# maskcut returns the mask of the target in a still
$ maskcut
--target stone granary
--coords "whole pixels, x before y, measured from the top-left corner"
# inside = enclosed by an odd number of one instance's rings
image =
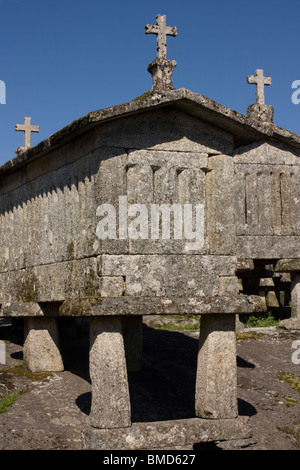
[[[177,29],[166,27],[166,17],[158,15],[156,26],[146,25],[146,33],[157,34],[157,57],[148,68],[153,77],[153,89],[129,103],[89,113],[33,147],[18,149],[17,156],[0,168],[0,291],[1,317],[25,317],[24,359],[31,371],[63,371],[56,320],[60,317],[90,317],[90,371],[92,398],[89,427],[84,434],[86,448],[98,449],[152,449],[173,446],[183,447],[202,441],[238,440],[251,436],[248,417],[238,416],[235,321],[238,314],[251,314],[265,311],[265,298],[258,295],[252,285],[273,275],[290,274],[292,289],[292,325],[299,328],[300,304],[300,216],[300,137],[273,124],[273,107],[264,104],[264,86],[271,83],[261,70],[247,80],[257,86],[257,102],[249,108],[244,116],[185,88],[173,89],[172,72],[177,63],[166,58],[166,35],[177,35]],[[143,315],[201,315],[201,321],[195,395],[195,418],[132,424],[127,372],[141,369]]]

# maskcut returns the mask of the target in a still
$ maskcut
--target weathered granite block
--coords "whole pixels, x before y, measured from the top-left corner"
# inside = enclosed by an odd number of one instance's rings
[[[225,256],[220,257],[216,256],[186,255],[165,254],[161,255],[156,254],[154,255],[101,255],[98,259],[98,271],[100,276],[124,276],[126,279],[126,295],[133,295],[146,296],[153,295],[157,296],[164,295],[178,295],[178,291],[182,295],[201,296],[199,297],[218,295],[219,283],[218,276],[234,276],[238,263],[235,257]]]
[[[130,233],[129,250],[130,254],[179,253],[207,253],[207,244],[205,238],[205,176],[207,168],[207,154],[192,152],[171,152],[146,149],[148,150],[130,150],[128,154],[127,185],[128,220],[128,232]],[[196,224],[191,235],[187,229],[188,224],[185,203],[190,205],[193,219]],[[203,217],[201,218],[197,209],[199,205],[203,206]],[[135,214],[138,210],[142,212],[136,218]],[[199,242],[201,236],[201,242],[196,245],[191,242]]]
[[[232,137],[230,133],[220,129],[203,121],[176,110],[166,110],[162,108],[158,110],[154,110],[151,114],[145,113],[135,116],[126,117],[117,121],[108,123],[100,128],[96,129],[95,147],[111,147],[143,149],[148,148],[163,150],[178,151],[186,151],[215,154],[219,153],[230,154],[233,149]]]
[[[295,254],[295,248],[299,243],[299,236],[273,236],[252,235],[248,236],[238,236],[236,240],[236,251],[246,258],[261,259],[276,259],[289,257],[293,257]]]
[[[300,272],[300,258],[292,257],[288,259],[282,259],[277,262],[275,266],[275,271],[278,272],[289,273],[296,272]]]
[[[112,428],[127,427],[131,425],[131,415],[130,402],[125,355],[121,317],[107,317],[90,318],[90,375],[92,387],[92,399],[90,417],[91,425],[98,428]]]
[[[287,145],[270,140],[270,142],[256,143],[236,150],[234,156],[236,199],[237,203],[236,220],[235,219],[237,237],[235,251],[246,257],[269,259],[291,258],[295,256],[295,245],[299,243],[300,227],[299,211],[300,197],[300,182],[299,150]]]
[[[83,430],[83,438],[86,450],[157,450],[175,448],[181,446],[185,450],[191,448],[195,443],[202,442],[222,441],[234,439],[246,439],[252,436],[249,418],[244,416],[233,419],[226,419],[212,420],[196,418],[146,423],[133,423],[130,428],[116,429],[95,429],[91,428]]]
[[[270,138],[268,141],[253,142],[252,144],[235,149],[234,156],[234,162],[238,164],[247,164],[280,165],[300,165],[300,149],[296,148]]]
[[[196,416],[203,418],[212,419],[234,418],[238,416],[237,401],[237,377],[236,354],[235,321],[235,315],[229,315],[225,316],[219,315],[202,315],[201,322],[196,383],[195,404]]]
[[[118,208],[118,195],[126,195],[126,154],[123,149],[107,148],[102,148],[83,156],[77,155],[73,157],[75,161],[66,161],[63,166],[64,157],[58,150],[51,152],[51,159],[57,160],[56,155],[58,151],[61,156],[63,161],[58,163],[58,168],[49,165],[48,160],[42,157],[35,165],[34,171],[35,177],[23,169],[16,173],[21,173],[18,186],[12,188],[5,185],[0,193],[0,234],[3,244],[0,249],[0,271],[12,270],[88,257],[106,250],[116,253],[123,253],[127,251],[127,241],[121,240],[99,240],[96,235],[96,230],[98,219],[96,212],[99,204],[104,203],[114,204]]]
[[[69,261],[58,263],[48,264],[20,270],[0,273],[0,284],[1,300],[3,303],[10,302],[56,302],[71,298],[96,296],[100,294],[101,283],[97,273],[97,258],[88,258],[86,259]]]
[[[125,291],[125,281],[124,277],[120,276],[104,276],[99,279],[101,287],[100,288],[100,293],[101,297],[116,297],[124,295]]]
[[[246,115],[251,119],[259,120],[265,123],[271,123],[273,122],[274,110],[273,106],[269,105],[262,105],[256,103],[252,105],[251,105],[247,108],[247,112]]]
[[[55,372],[63,371],[64,367],[60,351],[58,330],[55,317],[27,317],[25,320],[25,339],[23,351],[25,362],[30,371],[34,372],[57,371]]]
[[[237,296],[243,291],[242,281],[235,276],[220,276],[219,281],[219,286],[218,295],[221,296],[226,296],[230,295]]]
[[[233,157],[225,155],[209,156],[208,163],[208,172],[206,178],[207,208],[207,234],[209,245],[209,253],[214,254],[231,255],[235,253],[235,238],[236,234],[235,225],[235,219],[237,199],[235,196],[235,187],[236,183],[235,179]]]

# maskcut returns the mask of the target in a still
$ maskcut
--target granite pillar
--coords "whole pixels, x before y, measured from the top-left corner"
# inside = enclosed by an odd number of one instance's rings
[[[59,337],[56,319],[55,317],[25,317],[25,339],[23,351],[25,363],[31,372],[45,372],[49,371],[57,372],[65,370],[60,352]]]
[[[92,389],[92,394],[91,411],[90,415],[91,425],[97,428],[119,428],[131,426],[131,413],[129,392],[122,327],[122,319],[118,316],[102,316],[100,317],[91,317],[90,322],[90,374]]]
[[[299,271],[297,272],[292,272],[291,275],[291,305],[292,309],[291,314],[292,318],[297,318],[300,324],[300,273]]]
[[[225,315],[217,314],[202,315],[201,320],[198,356],[195,401],[195,408],[196,416],[201,418],[212,419],[234,418],[238,416],[237,401],[237,376],[236,353],[235,320],[235,314],[229,314]]]

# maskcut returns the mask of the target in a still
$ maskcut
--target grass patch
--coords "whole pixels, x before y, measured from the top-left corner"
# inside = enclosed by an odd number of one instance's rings
[[[21,364],[14,367],[0,369],[0,387],[2,388],[2,392],[0,392],[0,413],[7,411],[10,406],[24,393],[28,390],[28,386],[24,385],[24,389],[20,390],[11,391],[10,389],[14,388],[13,381],[13,376],[17,375],[18,376],[23,377],[32,381],[47,381],[48,377],[54,375],[50,373],[33,373],[29,371],[25,364]]]
[[[296,406],[298,404],[298,400],[292,397],[287,397],[285,402],[285,406],[290,407]]]
[[[158,315],[156,319],[153,322],[153,327],[160,330],[176,331],[185,330],[198,330],[200,326],[200,315]]]
[[[249,331],[247,332],[236,332],[236,339],[239,340],[256,339],[266,335],[262,332],[252,331],[253,332]]]
[[[33,381],[36,381],[45,380],[49,377],[53,377],[53,374],[48,372],[42,373],[34,373],[28,370],[27,366],[24,364],[20,364],[20,365],[13,367],[0,369],[0,376],[1,378],[1,374],[14,374],[20,376],[25,377]]]
[[[249,316],[244,325],[246,328],[257,327],[269,327],[274,326],[278,327],[279,325],[280,320],[279,319],[275,319],[272,313],[273,312],[268,311],[268,312]]]
[[[2,413],[8,410],[9,407],[18,399],[22,392],[18,391],[16,392],[14,392],[3,395],[0,399],[0,413]]]
[[[296,377],[289,373],[281,372],[280,371],[277,375],[278,379],[287,383],[291,386],[291,388],[295,390],[299,393],[300,393],[300,377]]]

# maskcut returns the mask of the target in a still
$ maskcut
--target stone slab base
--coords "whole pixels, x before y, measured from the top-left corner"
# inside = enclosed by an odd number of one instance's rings
[[[282,320],[279,324],[279,326],[284,328],[288,330],[300,330],[300,318],[297,317],[293,318],[293,317],[288,319]]]
[[[239,417],[234,419],[223,419],[213,420],[196,418],[156,422],[140,423],[133,423],[130,427],[113,429],[99,429],[91,427],[83,430],[83,439],[85,448],[89,450],[154,450],[176,448],[190,449],[194,444],[202,442],[224,441],[249,439],[252,435],[249,418],[247,417]]]

